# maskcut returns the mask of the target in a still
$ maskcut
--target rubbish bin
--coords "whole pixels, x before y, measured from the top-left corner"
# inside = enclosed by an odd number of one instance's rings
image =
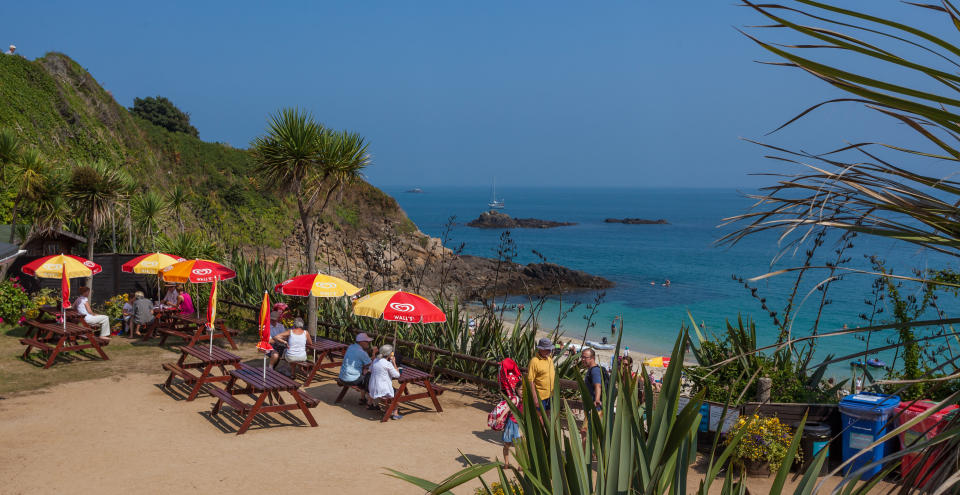
[[[899,396],[862,392],[844,397],[840,402],[839,407],[841,413],[843,432],[842,439],[843,461],[847,461],[887,433],[893,425],[889,420],[900,403]],[[844,469],[845,474],[855,471],[868,464],[879,460],[892,452],[894,445],[889,440],[873,448],[872,451],[859,456]],[[861,475],[863,480],[875,475],[882,470],[882,465],[875,465]]]
[[[925,435],[929,439],[940,433],[947,423],[944,419],[957,410],[960,406],[954,404],[945,407],[932,414],[906,431],[900,434],[899,438],[901,447],[906,447]],[[902,425],[937,405],[936,401],[926,401],[904,402],[895,408],[898,426]],[[932,452],[917,473],[915,479],[914,486],[923,487],[929,479],[928,472],[938,460],[936,453]],[[905,478],[919,461],[920,453],[912,453],[904,456],[901,465],[901,475]]]
[[[703,403],[700,408],[701,420],[698,429],[697,439],[698,441],[698,450],[702,452],[708,452],[712,447],[714,436],[709,433],[709,411],[710,407],[708,403]]]
[[[821,469],[817,476],[823,476],[829,473],[829,447],[833,433],[831,427],[827,424],[815,422],[807,422],[803,430],[801,436],[801,448],[803,455],[803,462],[800,471],[805,473],[816,456],[824,449],[828,449],[827,458],[821,467]],[[795,428],[799,426],[798,423]]]

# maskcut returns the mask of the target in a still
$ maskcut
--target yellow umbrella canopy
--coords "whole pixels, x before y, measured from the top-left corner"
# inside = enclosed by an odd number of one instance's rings
[[[297,276],[289,279],[275,286],[275,291],[285,295],[325,297],[341,297],[345,295],[353,295],[359,292],[361,289],[339,278],[319,273]]]
[[[122,272],[142,274],[157,274],[169,266],[179,262],[186,261],[183,257],[158,252],[146,254],[133,259],[121,265]]]
[[[21,269],[25,274],[41,278],[62,278],[65,273],[67,278],[75,278],[88,277],[101,272],[102,270],[101,266],[84,258],[78,256],[61,254],[40,258],[23,266]]]

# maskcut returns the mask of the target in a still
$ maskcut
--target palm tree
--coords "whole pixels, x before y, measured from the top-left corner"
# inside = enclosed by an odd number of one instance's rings
[[[256,172],[272,187],[295,197],[304,239],[303,249],[308,272],[316,272],[317,237],[320,217],[336,188],[358,176],[361,170],[370,163],[364,140],[355,134],[330,131],[316,121],[309,112],[294,108],[286,108],[271,116],[266,135],[257,138],[253,144],[253,153],[258,162]],[[308,327],[312,335],[316,334],[317,318],[316,299],[310,296],[308,306]]]
[[[16,193],[12,207],[11,230],[8,242],[13,243],[17,220],[21,204],[25,201],[29,202],[36,198],[44,186],[46,163],[37,149],[31,148],[23,152],[18,160],[20,167],[16,176]]]
[[[92,260],[98,230],[109,217],[114,206],[125,199],[132,180],[130,176],[118,166],[101,161],[78,164],[72,169],[67,193],[67,197],[73,205],[75,211],[79,213],[86,223],[87,229],[87,258]],[[92,276],[87,279],[87,286],[92,288]]]
[[[180,231],[184,232],[184,224],[182,218],[182,211],[186,204],[188,199],[188,195],[186,191],[177,184],[174,188],[168,191],[166,199],[169,209],[173,211]]]
[[[156,239],[155,238],[155,229],[159,229],[161,221],[167,213],[168,209],[168,203],[163,200],[163,198],[152,190],[149,190],[140,194],[134,195],[130,202],[133,213],[137,221],[139,227],[145,230],[152,249],[155,250]]]
[[[19,160],[21,142],[18,136],[9,128],[0,129],[0,182],[5,180],[5,173],[7,168],[16,164]]]

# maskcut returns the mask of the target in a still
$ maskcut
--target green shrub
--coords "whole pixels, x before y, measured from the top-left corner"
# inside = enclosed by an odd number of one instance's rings
[[[24,313],[34,309],[34,304],[24,288],[19,283],[17,277],[13,277],[0,283],[0,323],[17,324],[21,323],[23,318]]]
[[[135,98],[134,106],[129,109],[134,114],[154,124],[173,132],[178,132],[188,134],[197,138],[198,134],[197,129],[191,125],[189,115],[176,107],[167,97],[157,96],[158,97]]]

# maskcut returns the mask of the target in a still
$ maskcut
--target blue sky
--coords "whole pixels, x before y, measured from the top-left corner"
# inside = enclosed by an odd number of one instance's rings
[[[267,115],[284,106],[303,106],[328,126],[357,131],[369,139],[374,161],[366,176],[377,186],[487,185],[495,175],[499,185],[754,187],[771,181],[746,175],[770,170],[775,164],[762,158],[763,150],[739,138],[759,138],[813,103],[837,95],[823,84],[794,70],[760,65],[754,61],[773,59],[733,28],[764,21],[733,1],[669,2],[644,0],[601,2],[289,2],[281,5],[258,2],[17,2],[4,6],[0,26],[0,44],[16,43],[21,54],[32,59],[52,50],[67,53],[85,67],[126,107],[138,96],[164,95],[190,114],[203,139],[244,147],[264,129]],[[847,106],[829,108],[767,141],[824,151],[854,140],[883,138],[896,130]],[[896,2],[876,0],[883,13],[918,18],[924,14]]]

